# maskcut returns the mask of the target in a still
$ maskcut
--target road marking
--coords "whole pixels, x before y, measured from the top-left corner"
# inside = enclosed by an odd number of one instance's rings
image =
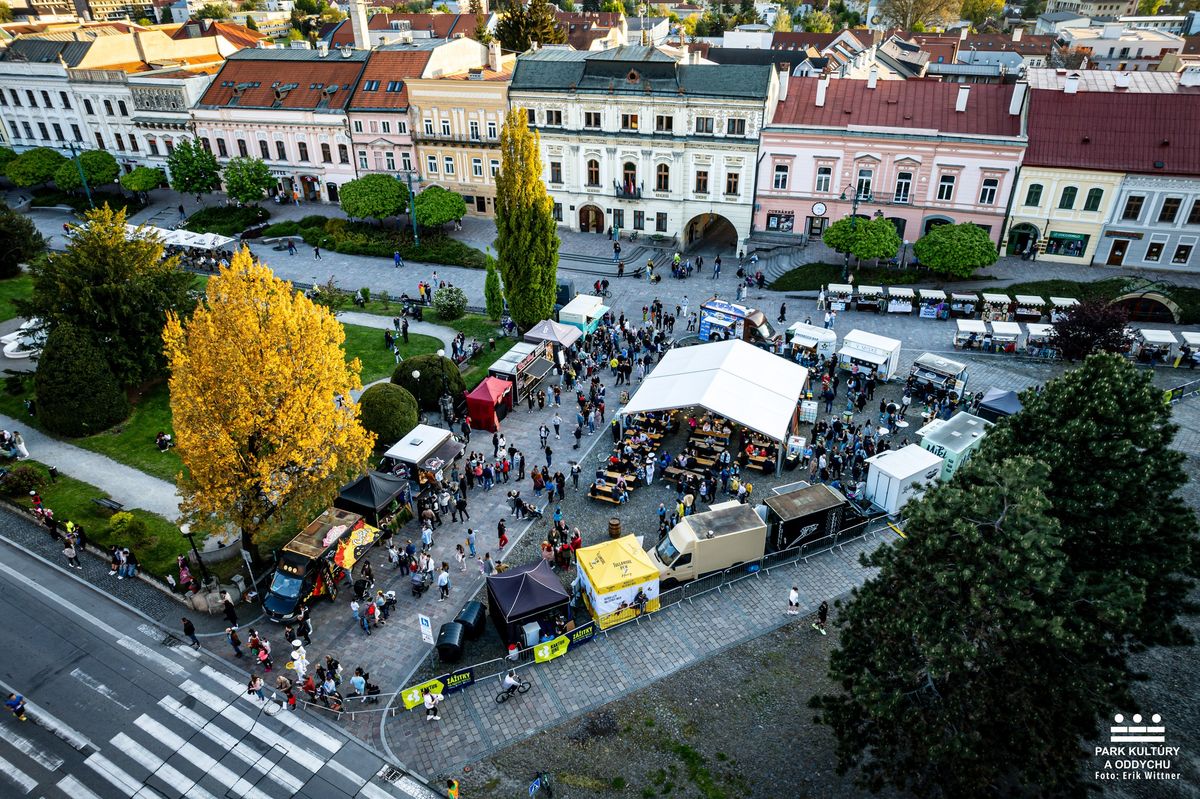
[[[290,713],[280,713],[273,716],[281,723],[304,736],[308,740],[333,753],[337,753],[344,746],[344,741],[329,734],[308,723],[296,718]],[[237,696],[252,702],[258,701],[248,695],[244,685],[221,672],[208,666],[203,666],[201,672],[233,692]]]
[[[120,750],[122,754],[136,761],[153,775],[164,781],[175,791],[192,799],[217,799],[212,794],[197,785],[195,781],[186,776],[125,734],[120,733],[111,739],[111,743]]]
[[[161,630],[145,622],[138,624],[138,630],[140,631],[148,637],[157,641],[161,641],[163,634]]]
[[[35,723],[49,730],[58,737],[65,741],[75,749],[81,751],[87,748],[98,749],[86,737],[61,721],[38,705],[26,698],[27,715]],[[0,688],[9,693],[20,693],[14,688],[0,679]]]
[[[0,726],[0,739],[5,741],[49,771],[55,771],[64,763],[63,759],[41,750],[31,741],[18,734],[8,726]]]
[[[194,765],[206,774],[218,780],[225,787],[243,797],[250,797],[254,799],[271,799],[267,795],[195,746],[191,744],[160,723],[146,715],[142,715],[135,721],[136,725],[148,733],[158,742],[175,752],[184,756]]]
[[[74,668],[70,673],[70,675],[105,698],[122,708],[129,711],[132,707],[120,701],[116,698],[116,693],[110,688],[89,675],[78,668]]]
[[[26,774],[4,758],[0,757],[0,778],[6,778],[12,782],[20,789],[23,794],[28,794],[38,785],[38,781]]]
[[[99,795],[90,790],[77,779],[71,775],[67,775],[56,785],[62,792],[73,799],[102,799]]]
[[[230,752],[255,770],[266,775],[293,795],[299,793],[303,786],[303,782],[295,778],[283,767],[282,763],[273,763],[262,754],[227,733],[214,723],[210,723],[194,712],[170,697],[164,697],[158,704],[175,716],[211,740],[226,751]]]
[[[166,656],[152,650],[145,645],[128,637],[122,636],[115,642],[120,646],[159,666],[162,670],[174,677],[185,676],[190,674],[185,668]]]
[[[132,797],[140,793],[150,799],[163,799],[160,795],[148,788],[143,788],[141,781],[134,778],[105,757],[96,752],[91,755],[84,761],[86,765],[127,796]]]
[[[330,760],[324,765],[329,769],[336,772],[356,786],[360,788],[367,784],[369,777],[365,777],[355,772],[335,761]]]

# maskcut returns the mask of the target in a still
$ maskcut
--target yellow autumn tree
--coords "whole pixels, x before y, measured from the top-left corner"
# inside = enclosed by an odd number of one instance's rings
[[[163,335],[170,372],[170,399],[177,450],[187,470],[178,477],[183,512],[194,528],[209,530],[231,524],[241,530],[244,547],[256,557],[262,534],[285,507],[329,501],[343,481],[364,468],[375,438],[360,425],[357,403],[341,401],[361,386],[359,360],[345,361],[343,329],[326,308],[316,305],[243,250],[236,253],[230,266],[208,281],[206,295],[189,320],[170,315]]]

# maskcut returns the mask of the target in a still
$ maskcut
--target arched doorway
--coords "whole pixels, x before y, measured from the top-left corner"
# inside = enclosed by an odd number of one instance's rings
[[[946,217],[929,217],[924,222],[922,228],[922,233],[927,234],[934,228],[942,225],[953,224],[953,220]]]
[[[591,204],[582,206],[579,210],[579,228],[581,232],[592,232],[599,233],[603,232],[605,228],[604,221],[604,214],[603,210],[596,206]]]
[[[1129,321],[1162,324],[1175,324],[1179,323],[1180,309],[1176,304],[1164,295],[1155,292],[1125,295],[1114,300],[1114,305],[1122,309],[1127,313]]]
[[[896,230],[897,234],[902,241],[907,237],[905,235],[907,220],[899,217],[887,217],[888,221],[892,223]]]
[[[692,218],[684,228],[684,240],[683,245],[685,250],[702,249],[724,250],[737,249],[738,233],[733,224],[721,214],[705,213]]]
[[[1011,256],[1019,255],[1024,256],[1029,254],[1037,245],[1040,235],[1037,227],[1029,223],[1021,223],[1013,226],[1010,230],[1008,236],[1008,245],[1005,252]]]

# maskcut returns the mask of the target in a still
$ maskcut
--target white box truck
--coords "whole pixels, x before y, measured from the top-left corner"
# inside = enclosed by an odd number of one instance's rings
[[[924,491],[924,486],[937,480],[941,472],[943,459],[918,444],[911,444],[901,449],[884,451],[866,460],[869,467],[866,479],[865,498],[890,516],[898,513],[909,500],[920,497]]]
[[[765,552],[767,537],[767,526],[751,505],[730,501],[715,505],[708,511],[687,516],[668,532],[648,554],[658,569],[663,588],[692,580],[733,567],[761,559]]]

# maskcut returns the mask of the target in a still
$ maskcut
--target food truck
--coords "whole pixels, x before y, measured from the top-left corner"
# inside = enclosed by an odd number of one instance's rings
[[[729,339],[741,340],[766,349],[774,349],[780,338],[773,330],[764,312],[714,297],[701,304],[698,334],[701,342],[719,341]]]
[[[814,325],[797,322],[787,329],[788,340],[792,348],[793,354],[799,355],[803,354],[814,360],[819,356],[823,355],[828,359],[836,357],[837,335],[835,331]]]
[[[1150,329],[1139,329],[1134,331],[1134,339],[1133,354],[1138,362],[1151,364],[1160,363],[1173,363],[1178,340],[1172,332],[1164,330]]]
[[[887,313],[903,313],[907,314],[913,311],[915,297],[915,293],[913,289],[906,287],[897,287],[893,286],[888,288],[887,297],[888,298],[887,309]]]
[[[574,326],[588,335],[596,330],[604,316],[610,309],[603,304],[602,298],[593,295],[578,294],[570,302],[560,309],[558,319],[560,323]]]
[[[519,342],[489,367],[489,376],[506,380],[513,384],[515,404],[524,401],[553,369],[555,364],[552,345],[546,341],[539,342]]]
[[[981,320],[969,319],[957,319],[953,345],[957,349],[981,349],[981,343],[987,332],[987,324]]]
[[[1014,299],[1016,304],[1015,317],[1016,321],[1039,322],[1043,316],[1046,308],[1046,301],[1039,297],[1031,295],[1015,295]]]
[[[1051,307],[1050,312],[1050,318],[1051,322],[1055,322],[1062,318],[1071,307],[1079,304],[1078,300],[1072,298],[1054,297],[1049,298]]]
[[[992,340],[992,351],[1012,354],[1024,350],[1024,335],[1019,323],[1006,321],[994,321],[989,323]]]
[[[948,318],[947,297],[946,293],[939,289],[919,289],[918,294],[920,305],[919,318],[936,319],[943,319]]]
[[[849,284],[827,284],[824,294],[827,309],[840,312],[847,309],[852,299],[854,292],[853,286]]]
[[[381,458],[379,470],[406,476],[422,488],[431,481],[444,482],[450,466],[462,453],[466,447],[448,430],[424,424],[419,424],[400,441],[391,446]]]
[[[943,458],[916,444],[911,444],[901,449],[885,451],[867,459],[869,467],[866,478],[865,498],[890,516],[899,513],[907,502],[924,494],[925,486],[937,480],[941,472]]]
[[[952,293],[950,296],[950,316],[956,318],[962,318],[967,319],[974,318],[980,299],[978,295],[973,293]]]
[[[811,484],[802,482],[775,489],[775,494],[762,500],[767,507],[768,545],[771,551],[783,551],[817,539],[837,534],[850,523],[860,520],[841,492],[825,484]]]
[[[1008,311],[1012,301],[1007,295],[985,293],[982,295],[983,307],[980,317],[986,321],[997,320],[1004,321],[1008,319]]]
[[[742,564],[760,560],[765,552],[768,527],[750,505],[731,500],[711,506],[710,510],[686,516],[668,532],[648,554],[658,571],[664,587],[692,580]]]
[[[916,432],[923,448],[944,459],[939,477],[943,481],[949,480],[981,444],[988,430],[992,427],[993,423],[966,412],[959,412],[948,420],[934,419]]]
[[[880,286],[866,285],[860,285],[857,293],[855,297],[855,308],[860,311],[879,312],[883,310],[886,306],[884,289]]]
[[[859,330],[854,328],[843,338],[842,346],[838,353],[839,367],[850,370],[856,365],[862,370],[875,369],[879,380],[887,382],[897,373],[902,342],[898,340]]]
[[[967,366],[962,363],[930,353],[924,353],[916,358],[910,372],[909,380],[914,387],[928,387],[936,391],[943,390],[954,392],[961,397],[968,379]]]

